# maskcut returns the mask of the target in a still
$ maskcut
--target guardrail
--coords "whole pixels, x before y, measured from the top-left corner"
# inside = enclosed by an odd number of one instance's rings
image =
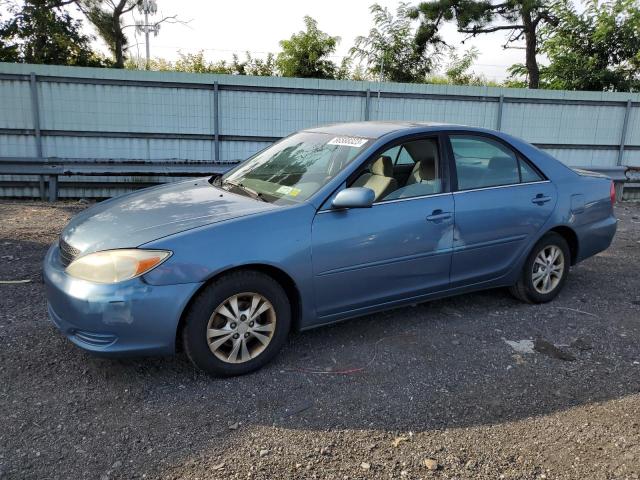
[[[26,160],[18,158],[0,158],[0,175],[13,175],[22,176],[37,175],[47,179],[48,187],[48,196],[44,196],[45,186],[41,187],[41,197],[44,201],[46,197],[51,202],[58,200],[58,179],[62,176],[118,176],[129,177],[133,176],[146,177],[201,177],[216,174],[221,174],[239,163],[235,162],[222,163],[210,162],[142,161],[89,161],[85,159],[66,159]],[[583,167],[577,167],[604,174],[613,180],[616,186],[616,197],[621,200],[625,183],[635,189],[640,181],[640,168],[619,166],[605,168]]]
[[[188,162],[164,161],[160,162],[136,161],[94,161],[67,159],[28,160],[16,158],[0,158],[0,175],[13,175],[20,176],[37,175],[47,179],[48,187],[48,200],[52,202],[58,200],[58,180],[60,176],[111,176],[172,177],[199,177],[223,173],[238,163]],[[41,186],[41,199],[45,199],[45,186]]]
[[[614,181],[616,200],[623,200],[624,190],[629,181],[629,173],[632,169],[631,167],[623,166],[618,166],[614,167],[597,168],[589,167],[581,167],[582,169],[603,174],[610,178]]]

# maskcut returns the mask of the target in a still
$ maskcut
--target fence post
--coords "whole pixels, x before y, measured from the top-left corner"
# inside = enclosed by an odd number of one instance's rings
[[[626,140],[626,137],[630,112],[632,105],[632,99],[627,100],[621,135],[618,156],[617,161],[617,165],[620,166],[623,164],[623,159]]]
[[[219,85],[217,80],[214,83],[214,140],[214,162],[218,163],[220,160],[219,135]]]
[[[367,88],[366,93],[365,101],[365,105],[364,120],[367,121],[370,119],[370,100],[371,96],[370,93],[371,93],[369,88]]]
[[[504,99],[504,95],[500,95],[497,116],[497,121],[496,130],[501,131],[502,119],[503,113]]]
[[[41,162],[43,158],[42,139],[41,137],[40,122],[39,105],[37,91],[37,78],[35,73],[31,71],[29,78],[30,86],[31,102],[32,118],[36,148],[36,156]],[[39,192],[41,200],[45,201],[45,181],[43,175],[39,175]]]
[[[58,176],[56,175],[49,175],[48,179],[49,191],[49,199],[48,197],[49,202],[55,202],[58,198]]]

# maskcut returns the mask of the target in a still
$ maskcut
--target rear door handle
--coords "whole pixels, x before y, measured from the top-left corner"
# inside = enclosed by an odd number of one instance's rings
[[[532,203],[539,204],[537,205],[542,205],[547,202],[551,201],[551,197],[546,196],[542,194],[538,194],[537,196],[532,199]]]
[[[444,212],[440,209],[438,209],[433,211],[431,215],[427,216],[426,220],[431,222],[435,222],[443,220],[450,219],[452,216],[451,212]]]

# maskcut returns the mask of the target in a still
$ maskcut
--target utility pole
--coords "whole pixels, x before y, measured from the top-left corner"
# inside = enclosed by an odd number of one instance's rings
[[[145,26],[144,31],[145,35],[146,55],[145,69],[149,71],[150,65],[150,49],[148,21],[148,10],[146,7],[144,10],[144,18]]]
[[[145,37],[146,56],[145,69],[149,71],[150,65],[150,43],[149,34],[153,32],[155,37],[158,35],[160,27],[160,23],[149,23],[149,16],[157,14],[157,5],[156,0],[143,0],[138,6],[139,11],[144,14],[144,22],[136,21],[136,30],[140,33],[144,33]]]
[[[379,71],[378,86],[378,90],[376,106],[376,116],[378,116],[379,112],[380,103],[381,89],[382,83],[384,79],[384,63],[385,53],[387,52],[383,52],[381,59],[380,72]]]

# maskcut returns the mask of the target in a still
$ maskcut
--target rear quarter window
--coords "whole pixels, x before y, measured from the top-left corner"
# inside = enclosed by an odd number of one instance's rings
[[[528,162],[521,158],[519,158],[520,166],[521,179],[522,183],[540,181],[544,179],[533,167],[528,164]]]

